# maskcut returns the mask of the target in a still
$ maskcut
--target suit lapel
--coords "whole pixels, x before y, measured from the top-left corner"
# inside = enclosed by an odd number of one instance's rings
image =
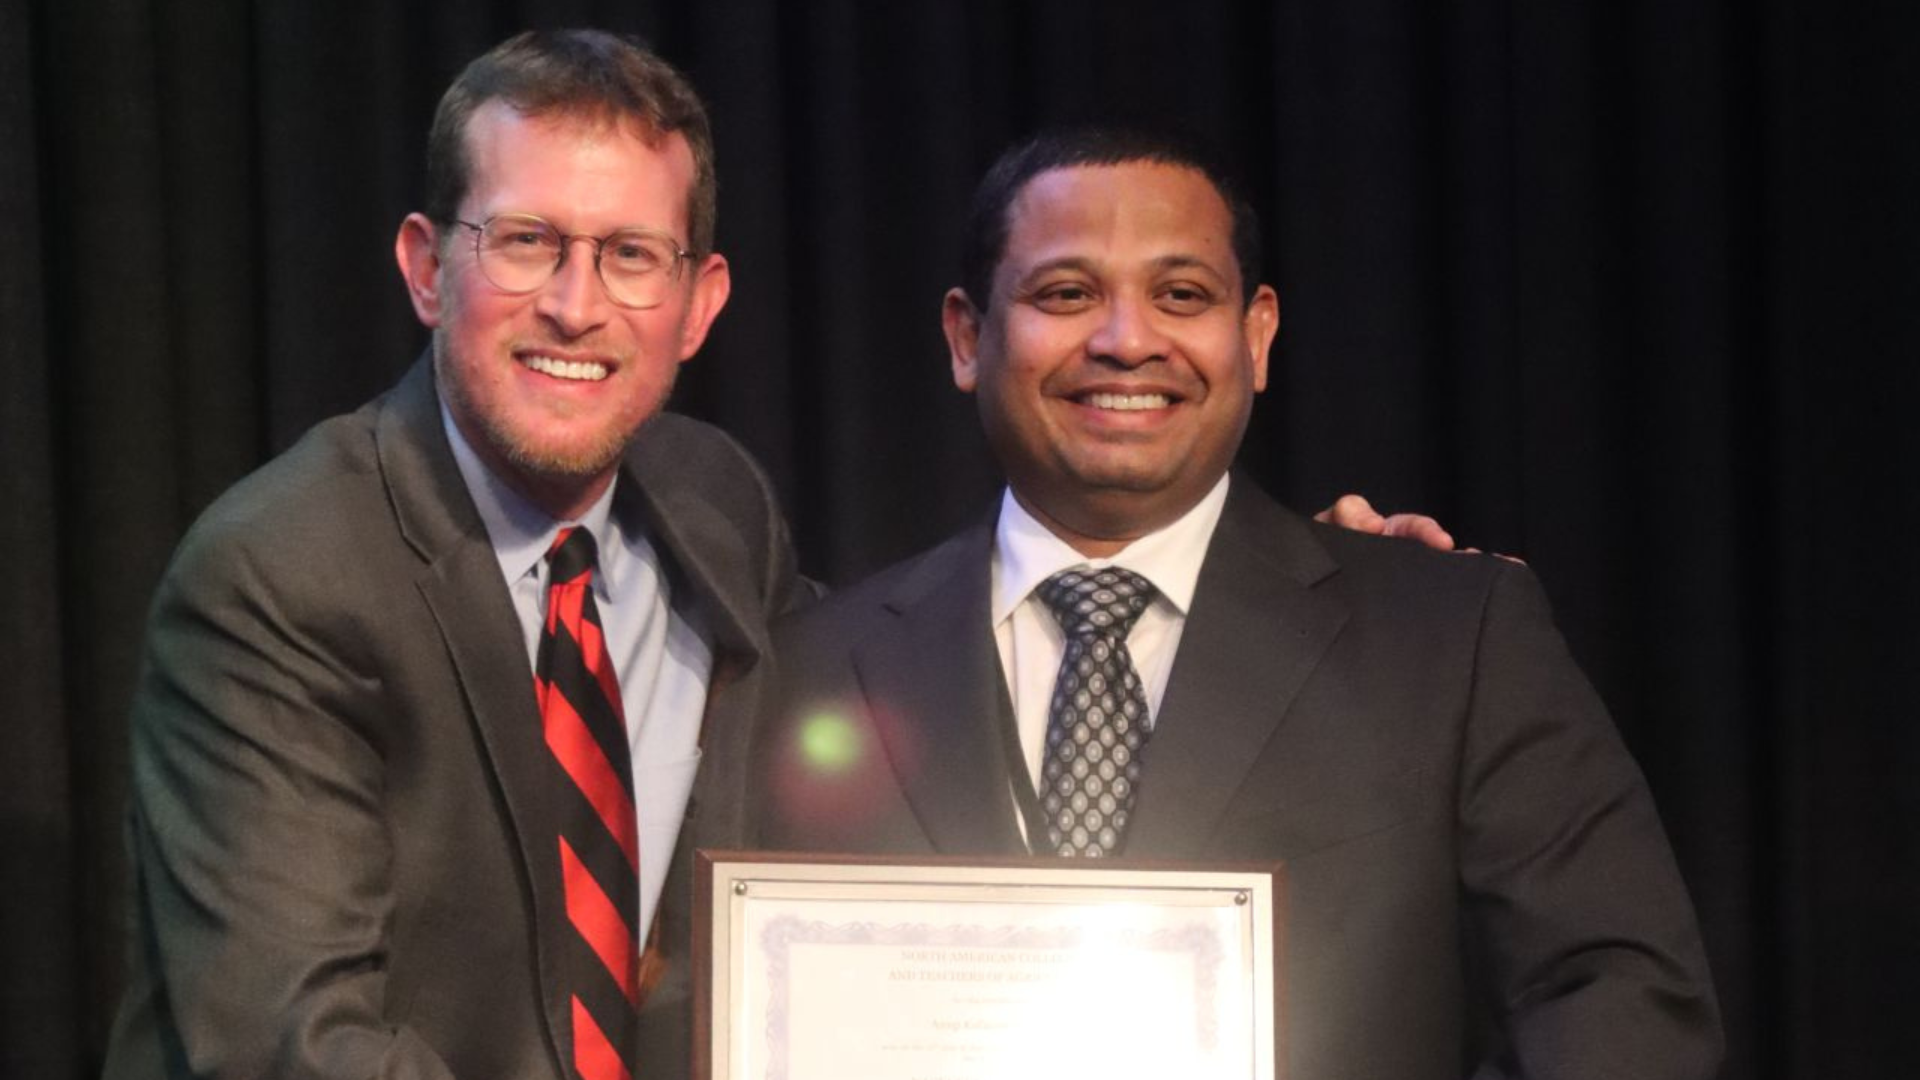
[[[1136,857],[1195,857],[1197,838],[1209,836],[1252,765],[1280,727],[1290,703],[1348,618],[1344,603],[1314,586],[1338,569],[1301,520],[1276,506],[1244,476],[1236,476],[1201,572],[1146,758],[1126,854]]]
[[[640,509],[648,534],[665,562],[677,609],[694,611],[712,638],[714,651],[701,738],[704,756],[687,821],[696,827],[693,841],[700,846],[738,846],[742,828],[749,715],[720,715],[735,696],[727,692],[761,661],[766,649],[765,616],[755,591],[760,585],[739,570],[755,564],[735,527],[701,493],[700,476],[689,476],[687,464],[658,428],[643,431],[626,455],[627,473],[616,499],[632,498]],[[684,853],[695,845],[682,842],[677,848]]]
[[[900,785],[936,851],[951,854],[1024,854],[1013,812],[1009,786],[1010,766],[1003,749],[1001,727],[1011,723],[1011,709],[991,630],[989,598],[992,519],[931,551],[883,601],[877,632],[853,644],[853,662]]]
[[[757,592],[762,583],[749,580],[738,569],[755,565],[736,528],[701,492],[701,476],[689,476],[686,461],[676,459],[675,443],[649,428],[636,439],[626,458],[629,483],[622,485],[641,505],[649,535],[659,543],[677,571],[675,586],[690,586],[702,616],[720,651],[741,654],[748,662],[758,659],[764,647],[765,632]]]
[[[566,920],[558,894],[535,885],[561,878],[556,843],[559,810],[553,803],[530,668],[518,622],[484,526],[468,494],[445,437],[428,361],[418,362],[385,401],[375,428],[379,460],[402,534],[427,563],[415,585],[436,622],[470,714],[495,775],[528,873],[517,883],[533,916],[540,946],[534,951],[551,1034],[567,1031],[559,968]]]

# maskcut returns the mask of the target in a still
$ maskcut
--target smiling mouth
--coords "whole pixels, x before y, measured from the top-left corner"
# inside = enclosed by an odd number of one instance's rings
[[[1079,403],[1096,409],[1125,412],[1164,409],[1173,404],[1173,399],[1164,393],[1146,393],[1126,394],[1106,392],[1096,392],[1076,398]]]
[[[566,361],[536,354],[521,357],[520,362],[529,369],[563,380],[592,382],[604,380],[609,374],[609,368],[604,364],[592,361]]]

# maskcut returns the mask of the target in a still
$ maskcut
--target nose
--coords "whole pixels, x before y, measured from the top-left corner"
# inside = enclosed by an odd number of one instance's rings
[[[1087,347],[1093,357],[1128,368],[1166,358],[1170,347],[1168,339],[1159,324],[1160,313],[1149,298],[1114,294],[1105,306],[1102,320],[1088,340]]]
[[[573,237],[566,241],[566,254],[538,295],[536,310],[551,322],[567,337],[578,337],[596,328],[606,321],[610,303],[595,266],[595,241],[590,237]]]

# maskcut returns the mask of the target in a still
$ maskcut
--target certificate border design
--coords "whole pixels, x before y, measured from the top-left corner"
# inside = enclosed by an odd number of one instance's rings
[[[1284,867],[1281,863],[1111,859],[1096,866],[1052,858],[778,852],[704,848],[695,850],[692,1080],[789,1080],[796,1065],[781,1054],[771,1070],[762,1039],[775,1030],[784,1047],[806,975],[791,964],[791,950],[805,934],[858,933],[877,941],[886,934],[931,932],[934,924],[969,928],[963,949],[979,941],[1035,951],[1073,924],[1072,908],[1096,909],[1114,902],[1172,908],[1233,906],[1240,910],[1237,933],[1218,926],[1167,926],[1165,918],[1133,927],[1134,935],[1158,934],[1168,950],[1201,951],[1196,970],[1215,967],[1220,977],[1206,980],[1205,993],[1216,999],[1229,992],[1225,964],[1250,960],[1251,1080],[1284,1080],[1286,995],[1280,976],[1286,936]],[[966,903],[984,901],[1011,905],[1003,910],[978,910],[972,918],[945,912],[934,918],[859,906],[837,911],[834,905]],[[1049,906],[1057,903],[1070,912],[1065,918],[1036,918],[1023,927],[1020,905]],[[1218,1016],[1208,1038],[1215,1048],[1240,1021]],[[1216,937],[1217,959],[1205,943],[1178,940],[1188,928]],[[769,996],[770,958],[779,961],[778,984],[797,984]],[[760,939],[766,926],[791,915],[796,924]],[[1107,935],[1127,932],[1125,920],[1102,920]],[[800,901],[800,909],[763,909],[767,902]],[[917,936],[908,940],[940,949],[937,941]]]

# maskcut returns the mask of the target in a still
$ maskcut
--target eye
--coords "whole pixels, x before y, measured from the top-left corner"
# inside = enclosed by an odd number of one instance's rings
[[[640,233],[618,234],[608,239],[602,251],[603,266],[609,264],[624,273],[642,273],[656,270],[671,263],[674,253],[657,238]]]
[[[1085,283],[1074,281],[1047,283],[1032,293],[1032,302],[1039,310],[1052,314],[1071,314],[1086,310],[1096,302],[1097,298],[1092,288]]]
[[[485,227],[484,238],[486,247],[496,252],[515,257],[550,258],[558,246],[558,239],[551,229],[540,222],[514,218],[496,218]]]
[[[1213,307],[1218,302],[1214,290],[1199,283],[1187,281],[1165,283],[1156,293],[1157,306],[1174,314],[1193,315],[1199,314]]]

